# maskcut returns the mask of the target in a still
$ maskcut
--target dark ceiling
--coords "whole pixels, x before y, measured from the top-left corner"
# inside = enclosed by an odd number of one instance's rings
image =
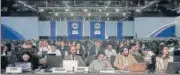
[[[160,16],[171,17],[178,16],[180,13],[180,0],[1,0],[1,16],[39,16],[39,19],[42,20],[46,20],[54,18],[54,19],[59,20],[94,20],[98,19],[105,20],[133,20],[134,17],[138,17],[143,16],[150,17],[148,16],[155,17]]]

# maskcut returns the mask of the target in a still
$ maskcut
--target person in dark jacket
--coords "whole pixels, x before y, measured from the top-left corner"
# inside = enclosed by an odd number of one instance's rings
[[[88,53],[88,55],[86,59],[88,59],[86,61],[86,65],[90,65],[91,62],[97,58],[94,56],[97,56],[97,54],[102,53],[104,53],[105,49],[100,45],[103,44],[99,41],[95,41],[95,45],[92,47]]]
[[[6,56],[1,56],[1,69],[6,69],[6,68],[8,64],[8,60]]]
[[[102,43],[99,41],[95,41],[95,46],[93,46],[89,52],[89,55],[92,56],[92,55],[95,56],[100,53],[104,53],[104,50],[106,50],[102,47],[101,46]]]
[[[80,43],[76,43],[76,47],[77,53],[76,54],[80,56],[85,60],[85,52],[82,48],[81,44]]]
[[[32,56],[30,53],[26,52],[22,54],[21,57],[21,59],[17,62],[27,62],[31,63],[32,68],[33,70],[38,68],[39,61],[37,57],[36,56]]]
[[[38,49],[37,48],[32,46],[31,42],[29,40],[24,43],[22,48],[20,52],[21,52],[21,54],[25,52],[28,52],[32,55],[37,55]]]
[[[69,54],[67,46],[65,46],[65,42],[64,41],[60,41],[59,44],[59,46],[57,46],[57,49],[59,49],[62,55],[62,57],[64,57],[68,55]]]

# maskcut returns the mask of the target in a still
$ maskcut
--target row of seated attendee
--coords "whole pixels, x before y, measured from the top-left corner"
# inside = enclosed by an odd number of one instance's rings
[[[112,44],[108,44],[106,48],[101,46],[102,45],[101,41],[95,41],[94,45],[89,48],[88,49],[78,42],[74,42],[69,44],[65,44],[64,40],[57,43],[58,44],[53,44],[49,45],[47,40],[40,41],[39,47],[33,48],[32,49],[32,45],[29,40],[25,42],[22,47],[19,51],[13,51],[10,60],[12,59],[16,59],[16,60],[4,62],[1,64],[6,64],[11,65],[15,63],[16,62],[31,62],[33,69],[42,68],[48,68],[47,62],[47,55],[62,56],[63,61],[64,60],[77,60],[78,62],[78,66],[83,67],[88,66],[90,71],[98,71],[105,68],[115,68],[121,70],[125,70],[135,72],[143,72],[147,69],[146,68],[150,70],[151,69],[158,71],[165,71],[167,68],[168,62],[173,62],[173,59],[170,53],[169,54],[168,46],[164,46],[162,50],[160,55],[156,55],[151,49],[144,49],[143,51],[139,43],[125,42],[121,42],[119,48],[118,47],[119,51],[114,49]],[[1,52],[3,56],[7,56],[7,52],[6,54],[8,48],[2,44],[1,47]],[[62,66],[62,62],[60,66],[61,68]]]

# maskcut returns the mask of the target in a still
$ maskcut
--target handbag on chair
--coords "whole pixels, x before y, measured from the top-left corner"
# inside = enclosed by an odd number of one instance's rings
[[[147,67],[145,63],[140,63],[136,64],[132,64],[129,69],[129,71],[134,72],[145,72]]]

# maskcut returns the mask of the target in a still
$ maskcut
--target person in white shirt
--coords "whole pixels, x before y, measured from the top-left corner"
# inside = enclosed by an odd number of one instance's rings
[[[170,54],[168,50],[169,50],[168,46],[164,46],[160,56],[156,57],[156,71],[159,72],[165,72],[168,66],[169,61],[170,62],[173,62],[173,56],[171,55]]]
[[[106,50],[105,49],[105,54],[108,59],[110,59],[110,57],[114,55],[115,57],[117,55],[116,50],[112,48],[112,45],[110,44],[108,44],[108,46]]]
[[[51,46],[51,50],[48,51],[47,54],[55,54],[57,56],[61,56],[61,53],[59,49],[57,49],[55,44],[52,44]]]
[[[45,51],[49,52],[47,51],[51,50],[51,48],[48,44],[47,40],[43,40],[40,45],[39,51],[38,54],[40,56],[42,56],[42,52]]]
[[[31,48],[32,48],[32,44],[31,44],[30,40],[29,40],[25,41],[25,42],[22,47],[26,49]]]

